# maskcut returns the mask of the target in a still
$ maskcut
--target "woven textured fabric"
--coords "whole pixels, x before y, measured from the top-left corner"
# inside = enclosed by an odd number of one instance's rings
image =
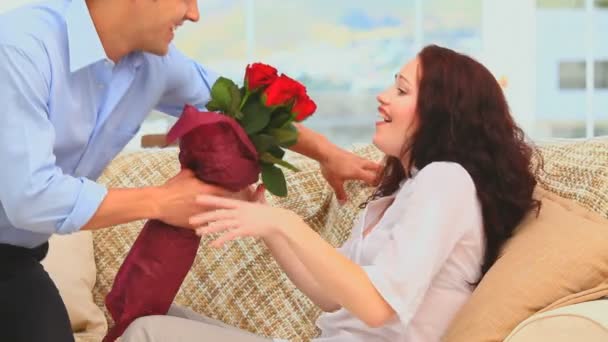
[[[186,278],[176,299],[177,304],[185,305],[202,314],[261,335],[283,338],[295,341],[306,341],[319,333],[313,323],[321,312],[291,284],[262,244],[252,239],[245,239],[229,244],[227,248],[218,250],[206,247],[211,238],[202,241],[194,266]],[[359,182],[348,182],[346,188],[351,200],[344,206],[338,205],[331,190],[322,177],[316,162],[294,154],[288,154],[287,158],[302,170],[298,173],[286,172],[289,196],[285,199],[267,195],[268,204],[289,208],[302,216],[309,225],[334,246],[339,246],[348,238],[353,221],[360,211],[359,206],[373,191]],[[598,139],[566,143],[545,143],[540,147],[544,155],[547,174],[541,175],[544,187],[564,197],[572,199],[586,207],[608,218],[608,139]],[[178,172],[177,148],[146,150],[120,156],[106,169],[99,181],[110,187],[138,187],[162,184]],[[117,271],[144,222],[138,221],[94,232],[94,242],[98,276],[94,294],[95,301],[101,308]],[[354,148],[355,153],[378,162],[383,156],[374,146],[366,145]],[[105,312],[110,326],[113,322]]]
[[[561,196],[575,201],[590,210],[598,213],[604,217],[608,217],[608,137],[570,142],[550,142],[539,145],[544,157],[546,173],[538,176],[544,188]]]

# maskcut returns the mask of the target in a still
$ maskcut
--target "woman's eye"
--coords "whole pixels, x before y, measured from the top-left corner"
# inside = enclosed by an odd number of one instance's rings
[[[397,91],[398,89],[398,94],[401,95],[407,94],[405,93],[407,92],[403,90],[398,88]]]

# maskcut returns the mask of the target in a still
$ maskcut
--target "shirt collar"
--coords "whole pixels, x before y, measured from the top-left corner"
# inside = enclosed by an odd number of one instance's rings
[[[131,54],[131,63],[134,68],[137,69],[140,67],[144,60],[144,54],[141,52],[135,52]]]
[[[410,169],[410,173],[411,177],[402,179],[399,183],[399,189],[403,187],[405,183],[416,176],[419,171],[417,167],[416,166],[412,166]]]
[[[88,9],[84,0],[73,0],[68,6],[66,14],[66,20],[68,39],[68,44],[70,63],[70,71],[74,72],[102,60],[107,59],[106,54],[94,25]]]
[[[412,166],[410,172],[412,178],[416,176],[416,175],[419,171],[417,167],[416,166]]]
[[[412,166],[410,170],[411,177],[402,179],[399,183],[398,189],[392,194],[389,196],[386,197],[392,198],[396,197],[398,192],[403,189],[404,185],[410,181],[412,181],[418,173],[420,171],[414,166]]]

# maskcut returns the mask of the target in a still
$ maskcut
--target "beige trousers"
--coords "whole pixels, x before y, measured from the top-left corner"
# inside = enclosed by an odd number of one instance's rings
[[[226,324],[220,321],[202,316],[189,309],[180,307],[174,305],[170,309],[166,316],[149,316],[140,318],[134,321],[128,328],[120,339],[120,342],[207,342],[269,342],[273,340],[262,337]]]

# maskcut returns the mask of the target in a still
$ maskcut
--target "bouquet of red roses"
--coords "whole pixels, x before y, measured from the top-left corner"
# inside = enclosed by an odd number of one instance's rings
[[[202,181],[220,186],[232,191],[239,191],[256,182],[261,174],[264,185],[273,194],[284,197],[287,192],[284,174],[277,165],[297,171],[295,167],[283,160],[284,149],[297,142],[298,134],[293,122],[302,121],[314,113],[316,105],[309,97],[303,85],[283,74],[279,75],[274,67],[259,63],[247,66],[243,86],[239,88],[231,79],[220,77],[211,88],[211,98],[206,107],[210,112],[199,112],[196,108],[186,105],[180,118],[166,135],[169,142],[180,139],[179,160],[182,168],[192,169]],[[117,274],[112,288],[106,298],[106,305],[115,322],[103,341],[113,341],[119,337],[133,320],[141,316],[166,314],[195,258],[200,239],[193,231],[172,226],[157,220],[149,220],[144,226]]]

